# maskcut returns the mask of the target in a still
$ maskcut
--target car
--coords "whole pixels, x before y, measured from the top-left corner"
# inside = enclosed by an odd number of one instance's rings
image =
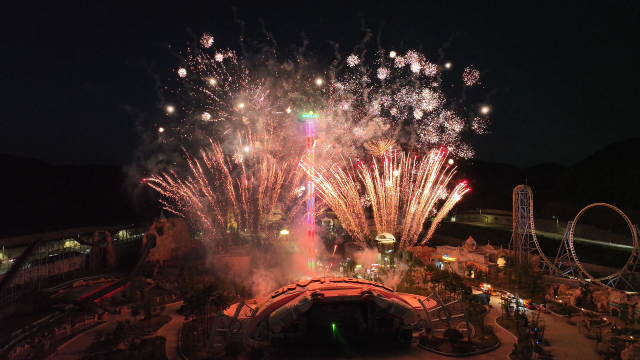
[[[507,297],[511,299],[515,298],[515,295],[512,294],[505,290],[500,290],[500,292],[499,292],[501,296]]]
[[[527,299],[520,299],[521,303],[522,306],[526,308],[531,310],[535,310],[537,307],[531,300]]]

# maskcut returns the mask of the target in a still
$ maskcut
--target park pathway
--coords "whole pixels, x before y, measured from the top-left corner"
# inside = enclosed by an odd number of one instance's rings
[[[175,312],[182,306],[183,302],[179,302],[179,303],[168,305],[165,310],[164,315],[172,316],[172,320],[164,326],[157,332],[156,336],[163,336],[167,339],[166,346],[166,355],[169,360],[179,360],[182,358],[179,351],[178,346],[179,333],[185,319],[185,317]]]
[[[557,315],[553,313],[547,314],[542,313],[540,319],[546,323],[545,338],[550,342],[551,352],[556,360],[583,360],[600,359],[595,350],[595,340],[587,339],[584,335],[588,331],[581,325],[568,325],[566,316]],[[581,317],[575,316],[571,318],[574,323],[579,324]]]

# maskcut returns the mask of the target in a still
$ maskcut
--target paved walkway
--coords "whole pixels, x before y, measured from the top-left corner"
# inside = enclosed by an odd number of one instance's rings
[[[552,353],[556,359],[571,360],[579,360],[597,359],[598,357],[594,350],[595,348],[595,341],[586,338],[578,332],[587,333],[585,328],[567,324],[567,317],[552,314],[541,314],[540,319],[546,323],[545,338],[549,341]],[[579,319],[573,316],[572,321],[578,323]]]
[[[185,317],[175,312],[182,306],[182,302],[181,302],[167,306],[164,315],[172,316],[172,320],[159,330],[156,335],[163,336],[167,339],[166,346],[166,355],[169,360],[180,360],[181,358],[178,348],[178,344],[179,332],[184,322]]]
[[[577,316],[570,318],[577,325],[568,325],[566,316],[552,314],[541,314],[540,319],[545,321],[546,327],[545,334],[545,338],[549,340],[552,353],[557,360],[582,360],[599,359],[599,356],[595,353],[596,345],[595,340],[588,339],[584,336],[588,332],[582,325],[578,325],[582,319],[586,319],[585,317]],[[621,322],[620,318],[612,318],[606,317],[610,320],[617,322],[619,327]],[[603,327],[603,332],[610,327]]]

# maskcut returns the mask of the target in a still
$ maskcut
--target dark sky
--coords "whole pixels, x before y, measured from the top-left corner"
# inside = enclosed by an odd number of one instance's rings
[[[305,32],[312,42],[311,49],[319,55],[331,53],[327,40],[337,41],[346,53],[361,40],[360,18],[376,33],[382,24],[381,43],[387,49],[406,50],[420,47],[431,61],[438,60],[438,50],[448,43],[444,60],[453,62],[460,74],[466,64],[482,71],[481,83],[491,91],[487,102],[492,108],[491,134],[473,138],[478,159],[527,166],[548,161],[569,165],[612,143],[640,135],[637,107],[640,90],[640,5],[632,1],[503,2],[491,4],[423,1],[408,2],[392,1],[263,1],[259,2],[189,1],[20,1],[4,1],[0,13],[0,153],[39,158],[55,164],[126,164],[138,146],[134,112],[154,117],[159,101],[154,85],[154,74],[165,78],[178,63],[167,49],[167,44],[183,50],[196,34],[212,33],[218,47],[236,47],[241,30],[233,20],[232,4],[238,8],[238,17],[247,23],[246,37],[260,39],[260,17],[282,47],[300,43],[300,33]]]

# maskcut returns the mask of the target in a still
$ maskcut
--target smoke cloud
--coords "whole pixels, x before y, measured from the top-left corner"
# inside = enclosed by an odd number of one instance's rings
[[[405,263],[399,262],[393,270],[389,270],[386,274],[380,276],[381,279],[384,285],[396,290],[398,286],[404,277],[408,269],[408,267]]]

